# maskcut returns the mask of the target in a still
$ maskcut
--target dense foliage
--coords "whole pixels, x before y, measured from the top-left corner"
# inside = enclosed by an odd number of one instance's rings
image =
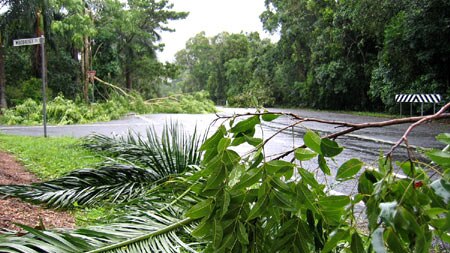
[[[179,78],[176,82],[186,91],[206,90],[210,92],[212,100],[222,105],[228,103],[233,106],[252,106],[273,105],[274,101],[271,87],[273,85],[270,74],[270,70],[263,68],[271,66],[265,66],[264,60],[271,60],[266,54],[275,47],[267,40],[261,40],[257,33],[253,33],[249,35],[221,33],[213,38],[207,38],[203,32],[188,41],[185,49],[176,54],[177,63],[181,65],[183,70]]]
[[[75,102],[65,98],[61,95],[48,102],[47,107],[47,119],[48,123],[57,125],[78,124],[112,120],[117,119],[130,113],[137,113],[141,114],[152,113],[194,113],[198,114],[215,112],[215,106],[206,92],[196,92],[192,93],[180,94],[154,100],[145,101],[138,93],[134,93],[133,96],[128,97],[117,95],[112,96],[111,99],[97,103],[92,103],[88,105],[79,101]],[[0,123],[10,125],[37,125],[42,124],[42,103],[29,98],[22,103],[11,109],[6,109],[0,117]]]
[[[207,90],[215,103],[236,106],[302,106],[340,110],[396,111],[395,93],[438,93],[447,101],[450,97],[450,24],[450,3],[446,0],[391,1],[387,0],[323,0],[319,1],[265,0],[266,9],[260,16],[265,30],[279,35],[279,41],[275,42],[260,38],[259,33],[233,34],[223,32],[211,38],[200,32],[186,43],[186,48],[178,52],[175,63],[160,63],[156,58],[156,52],[165,48],[159,41],[161,31],[171,31],[166,22],[185,18],[188,13],[172,11],[168,0],[105,0],[52,0],[26,1],[0,0],[0,6],[7,6],[0,21],[0,107],[13,106],[28,98],[39,96],[38,82],[41,75],[39,57],[42,53],[38,47],[11,48],[12,39],[45,35],[47,40],[47,54],[49,96],[61,93],[67,98],[100,99],[109,98],[104,86],[92,85],[88,77],[89,70],[96,70],[99,77],[111,83],[118,83],[128,90],[139,91],[145,99],[168,95],[168,91],[196,91]],[[432,111],[432,104],[425,104],[425,110]]]
[[[69,231],[43,230],[20,226],[29,233],[19,236],[12,234],[0,236],[0,250],[10,252],[245,252],[428,252],[431,248],[438,252],[447,249],[450,242],[448,217],[450,196],[449,149],[421,151],[433,162],[424,162],[415,159],[410,149],[407,161],[394,162],[390,153],[380,157],[377,168],[368,166],[356,157],[336,165],[334,160],[344,149],[337,141],[323,137],[308,129],[303,136],[303,146],[286,151],[285,155],[292,154],[287,160],[267,156],[265,150],[273,135],[263,139],[256,133],[261,124],[276,120],[279,115],[265,112],[231,117],[200,145],[201,138],[180,134],[176,127],[166,128],[160,138],[150,129],[146,137],[133,134],[123,137],[92,136],[86,142],[86,146],[111,157],[109,163],[96,169],[82,169],[55,180],[24,186],[0,186],[0,194],[15,197],[56,208],[68,208],[94,206],[103,203],[115,203],[115,211],[107,214],[105,223]],[[353,180],[356,192],[333,194],[333,186]],[[450,145],[450,134],[441,134],[436,138],[445,145]],[[234,150],[238,147],[246,147],[251,151],[241,155]],[[308,169],[302,165],[311,161],[316,165]],[[323,180],[324,176],[335,178],[333,183]]]
[[[449,151],[429,150],[426,154],[440,169],[431,164],[425,164],[412,160],[396,163],[406,176],[399,179],[395,172],[394,164],[389,155],[385,157],[381,156],[378,168],[366,168],[361,172],[365,164],[355,157],[338,165],[336,172],[332,174],[332,160],[344,150],[335,140],[320,137],[316,132],[308,130],[303,137],[304,146],[296,148],[291,161],[271,159],[264,154],[268,139],[263,140],[254,136],[257,127],[264,121],[273,121],[278,115],[264,113],[250,117],[237,123],[232,118],[229,129],[223,125],[200,148],[204,150],[203,169],[198,175],[207,180],[195,192],[206,199],[189,209],[185,216],[202,220],[192,234],[208,241],[205,252],[384,252],[388,249],[392,252],[429,252],[433,237],[448,242],[449,172]],[[332,189],[337,184],[356,179],[358,180],[358,194],[333,194]],[[254,147],[253,151],[247,156],[240,156],[233,148],[244,143]],[[302,164],[312,160],[316,161],[316,169],[308,170]],[[437,138],[448,146],[450,139],[448,134],[442,134]],[[325,180],[320,180],[321,176],[334,176],[335,183],[329,183]],[[439,177],[432,179],[428,176],[429,170],[435,170]],[[366,218],[357,210],[363,201]]]
[[[13,40],[17,39],[46,36],[46,59],[49,96],[60,94],[74,101],[78,96],[86,102],[90,100],[105,100],[109,98],[108,91],[104,86],[91,84],[87,74],[91,70],[96,70],[96,75],[107,82],[119,84],[128,90],[138,91],[145,99],[168,95],[168,80],[174,76],[176,69],[172,64],[159,63],[155,54],[164,47],[159,43],[161,31],[170,31],[166,24],[170,20],[175,20],[185,18],[188,13],[172,11],[172,5],[166,0],[159,1],[151,0],[132,0],[128,1],[110,0],[103,1],[91,0],[49,0],[29,1],[0,0],[2,11],[0,15],[0,77],[1,107],[14,106],[29,98],[35,99],[42,92],[39,84],[41,76],[40,46],[12,47]]]
[[[445,102],[450,99],[450,14],[450,2],[445,0],[427,0],[401,1],[379,0],[344,0],[340,1],[328,0],[319,1],[265,0],[267,10],[260,16],[266,30],[280,34],[279,42],[274,43],[261,39],[255,34],[232,34],[222,33],[210,38],[201,33],[194,37],[186,44],[186,48],[178,53],[177,62],[183,69],[178,83],[186,90],[207,89],[215,102],[249,106],[257,104],[268,106],[275,105],[355,110],[398,110],[394,98],[395,93],[437,93],[443,95]]]

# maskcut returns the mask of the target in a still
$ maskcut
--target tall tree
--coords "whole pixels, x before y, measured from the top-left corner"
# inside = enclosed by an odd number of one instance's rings
[[[15,0],[1,0],[0,5],[7,6],[7,10],[3,15],[3,22],[9,26],[15,27],[15,29],[9,29],[12,34],[11,38],[19,38],[38,37],[45,36],[46,38],[50,38],[50,28],[53,17],[53,10],[48,0],[27,1]],[[33,73],[36,78],[40,78],[42,76],[41,59],[41,46],[35,45],[32,59]]]
[[[267,10],[260,15],[265,29],[271,32],[279,31],[280,35],[280,39],[278,43],[278,54],[276,62],[275,78],[279,86],[275,94],[277,103],[286,104],[298,105],[300,101],[304,101],[300,85],[305,83],[311,68],[310,62],[312,51],[312,43],[315,36],[314,31],[317,27],[316,23],[320,18],[317,5],[325,3],[328,1],[320,1],[318,4],[314,1],[310,1],[302,0],[298,1],[286,0],[267,0],[266,3]]]
[[[184,92],[190,92],[194,91],[207,90],[207,84],[212,63],[214,51],[209,38],[208,38],[204,32],[200,32],[188,40],[184,49],[176,53],[176,62],[182,67],[181,84]]]
[[[1,109],[7,108],[6,95],[6,84],[5,71],[4,52],[3,38],[0,30],[0,112],[1,114]]]
[[[272,93],[272,79],[271,70],[266,69],[271,67],[271,51],[273,47],[269,40],[261,40],[258,33],[242,34],[231,34],[224,32],[217,35],[211,38],[206,37],[204,31],[189,40],[185,49],[177,53],[176,59],[182,70],[180,77],[179,83],[185,91],[190,91],[207,90],[212,98],[216,103],[223,104],[227,102],[231,105],[236,106],[272,105],[273,101],[270,97]]]
[[[450,9],[450,2],[442,0],[428,0],[424,1],[410,1],[404,6],[404,10],[396,14],[387,25],[384,35],[383,49],[380,54],[378,66],[373,71],[373,77],[370,91],[372,96],[382,100],[387,109],[397,108],[393,96],[398,93],[439,93],[444,95],[444,101],[450,98]]]
[[[54,22],[52,27],[54,31],[67,36],[70,37],[73,44],[73,57],[80,58],[80,68],[83,96],[84,99],[87,103],[89,99],[88,97],[89,83],[88,71],[92,69],[91,59],[92,55],[91,50],[91,39],[97,32],[93,18],[94,12],[98,7],[96,1],[90,1],[82,0],[84,1],[70,0],[59,0],[55,2],[55,6],[60,12],[64,12],[60,20]]]
[[[50,24],[53,18],[53,12],[48,0],[29,1],[11,0],[0,0],[0,7],[6,11],[1,14],[0,29],[2,33],[0,37],[0,108],[4,108],[7,106],[6,95],[6,79],[5,64],[7,63],[4,44],[12,43],[12,39],[47,36],[45,37],[50,38]],[[32,68],[32,75],[37,78],[42,78],[42,62],[41,58],[43,53],[40,45],[34,46],[31,58]]]
[[[146,62],[157,61],[156,56],[156,51],[161,49],[162,45],[157,44],[160,39],[159,31],[173,31],[166,25],[169,20],[175,20],[185,18],[187,13],[169,10],[174,6],[166,0],[159,1],[151,0],[132,0],[126,1],[108,0],[99,13],[101,17],[98,21],[97,25],[100,31],[100,35],[104,39],[110,40],[112,44],[112,48],[107,48],[103,47],[99,50],[107,50],[111,49],[116,51],[120,65],[121,71],[125,79],[125,85],[128,90],[132,90],[138,74],[136,70],[140,68],[139,63]]]

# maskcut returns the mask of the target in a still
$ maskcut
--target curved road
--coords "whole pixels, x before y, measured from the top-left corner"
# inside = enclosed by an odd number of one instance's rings
[[[145,133],[145,129],[150,126],[154,126],[158,131],[166,122],[173,121],[177,121],[182,123],[186,129],[190,129],[196,126],[201,129],[206,129],[217,116],[214,114],[151,114],[147,115],[131,115],[123,118],[123,119],[100,123],[80,125],[56,126],[48,126],[48,136],[65,136],[82,137],[94,133],[100,133],[108,135],[117,134],[121,135],[126,133],[130,130]],[[349,135],[357,142],[366,141],[392,143],[398,141],[409,125],[408,123],[399,125],[380,128],[374,128],[358,130]],[[443,132],[450,132],[450,125],[441,123],[427,123],[414,129],[408,139],[410,144],[421,147],[442,147],[435,139],[436,135]],[[305,117],[356,123],[371,122],[377,122],[387,120],[386,118],[359,116],[347,114],[339,113],[292,109],[278,109],[274,108],[269,110],[275,112],[290,112]],[[43,135],[43,126],[0,126],[0,132],[8,134],[39,136]],[[302,133],[302,128],[307,128],[324,133],[331,133],[341,129],[337,129],[333,126],[319,123],[307,122],[296,128],[295,132]],[[283,127],[293,122],[292,120],[286,117],[281,117],[265,127],[269,129],[274,129]],[[230,115],[237,113],[256,112],[252,109],[219,108],[219,115]]]

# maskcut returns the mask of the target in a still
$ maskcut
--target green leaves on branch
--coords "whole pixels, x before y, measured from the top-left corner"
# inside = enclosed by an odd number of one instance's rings
[[[210,214],[214,207],[214,204],[212,199],[207,199],[195,205],[190,209],[186,212],[185,216],[195,219],[202,218]]]
[[[304,136],[303,141],[304,139],[304,144],[313,151],[320,155],[324,157],[333,157],[338,155],[343,151],[343,147],[339,146],[337,142],[329,139],[325,138],[322,139],[318,134],[310,130],[308,130]]]
[[[295,158],[301,161],[306,161],[318,156],[318,161],[319,167],[325,175],[331,175],[331,171],[326,162],[325,157],[331,158],[336,156],[343,151],[343,147],[339,146],[336,141],[325,138],[322,139],[318,134],[312,131],[308,130],[304,136],[303,139],[305,146],[309,149],[302,148],[298,148],[295,152]]]
[[[311,150],[306,148],[297,148],[295,152],[295,158],[300,161],[306,161],[310,160],[318,155],[318,154]]]
[[[380,170],[366,170],[359,178],[358,188],[360,193],[365,195],[363,199],[367,208],[367,214],[372,238],[371,243],[375,252],[385,252],[389,251],[396,252],[428,252],[431,246],[432,238],[448,243],[450,241],[447,233],[449,228],[448,217],[450,194],[448,151],[444,149],[427,151],[425,153],[433,162],[425,165],[420,162],[410,161],[398,164],[407,177],[399,178],[393,174],[393,168],[390,160],[380,157]],[[353,161],[345,166],[341,166],[339,176],[344,179],[355,175],[359,170],[359,161]],[[441,134],[436,138],[445,144],[448,143],[448,134]],[[428,167],[436,167],[432,169],[440,174],[431,180],[429,174]]]
[[[426,153],[426,154],[432,161],[441,166],[446,167],[450,167],[450,152],[447,151],[447,152],[439,150],[433,150]]]
[[[337,172],[336,177],[337,180],[347,180],[354,177],[361,169],[364,163],[361,161],[357,159],[354,158],[349,160],[340,166]]]
[[[308,130],[304,136],[303,139],[306,146],[315,152],[319,154],[322,154],[321,147],[321,139],[319,135],[312,131]]]
[[[250,117],[240,121],[231,120],[229,126],[222,125],[200,146],[198,141],[183,141],[177,133],[166,130],[160,142],[149,132],[147,141],[130,136],[120,140],[97,136],[85,145],[120,158],[128,159],[134,163],[147,164],[146,170],[129,170],[122,168],[91,170],[78,173],[54,182],[47,182],[47,187],[87,183],[90,189],[78,192],[69,196],[70,190],[58,197],[61,201],[70,197],[90,194],[111,199],[133,195],[139,183],[143,184],[137,194],[142,198],[121,204],[126,213],[139,205],[140,215],[130,214],[121,228],[119,224],[73,232],[62,237],[58,234],[29,230],[34,236],[27,246],[38,241],[55,240],[59,244],[62,240],[76,240],[88,236],[93,242],[105,247],[92,252],[146,252],[155,252],[166,246],[168,252],[176,252],[182,247],[184,251],[221,252],[388,252],[428,252],[434,238],[450,244],[448,233],[450,226],[448,219],[450,194],[449,169],[446,158],[447,150],[427,152],[434,163],[427,164],[410,161],[393,165],[391,160],[380,157],[379,168],[363,169],[364,163],[356,157],[336,166],[328,163],[344,150],[336,141],[323,138],[311,131],[307,131],[304,136],[305,147],[295,149],[292,160],[270,160],[262,146],[263,140],[254,135],[263,115]],[[358,193],[335,195],[334,187],[357,177]],[[113,186],[124,185],[123,181],[135,184],[107,193],[107,186],[94,187],[101,179],[110,182]],[[252,146],[252,152],[243,156],[236,152],[236,145],[247,144]],[[363,233],[360,228],[364,224],[359,218],[359,209],[365,209],[368,227]],[[312,162],[317,157],[314,172],[302,167],[302,162]],[[337,169],[334,183],[326,183],[333,169]],[[0,238],[0,247],[9,247],[10,239]],[[61,244],[62,252],[70,252],[72,245]],[[164,147],[164,152],[149,144],[148,140]],[[431,179],[427,170],[430,166],[437,172]],[[402,170],[407,175],[399,178],[393,170]],[[185,161],[196,166],[200,170],[191,170]],[[441,135],[437,138],[444,142],[448,141],[447,135]],[[113,249],[104,242],[108,239],[112,241]],[[3,186],[1,191],[18,189]],[[7,249],[13,252],[20,252],[20,245],[13,250]],[[153,180],[164,184],[152,185]],[[171,142],[172,137],[179,141]]]
[[[432,234],[446,240],[446,229],[450,228],[446,220],[449,200],[448,173],[444,173],[444,178],[431,181],[423,169],[415,163],[407,163],[399,164],[400,168],[412,177],[399,179],[392,173],[393,166],[381,156],[379,169],[363,170],[364,162],[356,158],[343,162],[337,169],[335,177],[337,183],[358,178],[358,195],[329,195],[330,185],[325,184],[312,172],[301,167],[301,162],[310,162],[317,157],[317,166],[326,176],[331,174],[333,167],[328,163],[344,150],[336,141],[321,137],[313,131],[307,131],[303,138],[305,146],[294,150],[295,162],[280,160],[268,160],[261,145],[265,141],[254,136],[263,116],[252,116],[238,122],[231,121],[228,129],[224,124],[201,147],[205,151],[204,170],[199,172],[205,182],[204,187],[197,193],[207,199],[192,208],[187,215],[202,219],[194,235],[209,241],[206,252],[246,252],[250,251],[269,252],[297,251],[302,252],[330,252],[334,251],[367,252],[372,249],[376,252],[415,250],[425,252],[430,246]],[[358,227],[349,225],[361,223],[354,217],[360,201],[364,201],[370,236],[364,235]],[[446,151],[429,151],[428,155],[438,166],[447,166]],[[255,147],[254,153],[246,157],[242,157],[232,150],[236,146],[245,143]],[[440,135],[439,140],[448,141],[445,135]],[[429,223],[433,226],[435,232],[429,229]]]
[[[187,217],[202,219],[193,233],[196,237],[211,241],[206,248],[205,252],[259,251],[263,252],[297,250],[308,252],[322,250],[329,234],[343,225],[350,217],[351,200],[349,196],[330,196],[325,193],[326,186],[318,182],[314,174],[292,162],[281,160],[265,160],[261,144],[264,140],[254,137],[257,126],[261,123],[261,119],[267,121],[274,120],[277,115],[266,114],[259,116],[252,116],[239,122],[231,121],[228,129],[223,124],[201,147],[205,155],[202,164],[204,169],[198,173],[205,182],[198,194],[206,199],[195,205],[186,213]],[[294,157],[300,161],[308,161],[318,156],[318,166],[328,175],[332,173],[325,158],[333,158],[344,150],[333,140],[323,139],[317,134],[308,130],[303,138],[307,147],[295,149]],[[244,158],[232,150],[234,146],[245,143],[254,146],[256,150],[251,156]],[[349,228],[342,229],[349,235],[345,238],[349,243],[354,237],[353,248],[360,250],[364,236],[351,236]],[[351,177],[355,173],[350,161],[342,170],[342,176]],[[336,244],[328,247],[334,249]],[[363,163],[358,163],[360,169]]]
[[[266,113],[261,116],[262,120],[267,121],[265,122],[270,122],[276,119],[281,115],[278,114]]]

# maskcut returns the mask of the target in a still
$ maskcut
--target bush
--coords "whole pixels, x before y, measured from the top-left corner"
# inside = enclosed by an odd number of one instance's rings
[[[112,120],[117,119],[131,112],[142,114],[149,113],[207,113],[215,111],[215,107],[212,101],[210,100],[207,92],[198,92],[193,94],[181,94],[159,99],[154,102],[146,101],[137,93],[132,94],[133,99],[115,94],[108,100],[104,102],[87,105],[79,101],[75,102],[66,98],[62,95],[57,96],[47,104],[47,120],[49,124],[61,125],[87,123]],[[42,120],[42,104],[34,100],[29,98],[14,108],[5,110],[0,118],[0,123],[10,125],[34,125],[41,124]]]
[[[7,86],[6,90],[6,94],[7,98],[12,98],[8,100],[8,104],[15,106],[20,104],[25,103],[26,100],[31,99],[37,101],[42,100],[42,83],[41,79],[35,78],[34,77],[21,83],[17,86]],[[51,97],[52,93],[50,89],[47,89],[47,97]]]

